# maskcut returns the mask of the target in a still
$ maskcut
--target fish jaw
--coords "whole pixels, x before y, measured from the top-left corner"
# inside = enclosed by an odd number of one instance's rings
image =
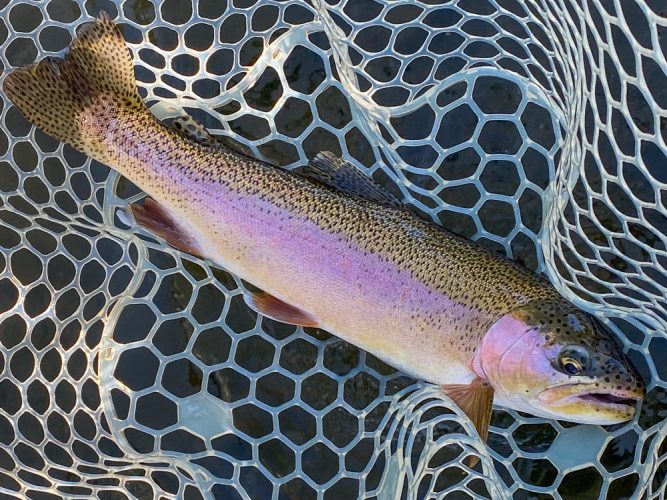
[[[603,425],[615,424],[630,420],[635,416],[637,403],[643,396],[643,391],[639,388],[626,389],[614,387],[602,387],[598,384],[592,383],[576,383],[560,385],[546,389],[539,393],[538,398],[539,402],[549,414],[567,415],[569,420],[580,423],[593,423]]]
[[[471,364],[474,371],[489,382],[495,390],[494,400],[496,404],[542,417],[581,423],[604,425],[615,424],[632,419],[636,412],[637,403],[643,398],[644,390],[640,380],[615,352],[592,352],[585,373],[574,375],[566,372],[562,365],[562,355],[572,349],[573,338],[567,336],[563,342],[554,341],[555,334],[512,314],[508,314],[496,322],[484,336]],[[597,334],[592,330],[590,335]]]

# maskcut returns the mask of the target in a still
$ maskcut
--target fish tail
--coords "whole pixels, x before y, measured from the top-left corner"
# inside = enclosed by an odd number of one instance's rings
[[[90,134],[87,130],[85,117],[99,112],[100,96],[128,109],[147,110],[136,89],[131,55],[118,28],[105,12],[97,19],[82,25],[64,58],[48,57],[36,64],[15,70],[6,76],[3,83],[3,91],[28,120],[50,135],[82,151],[89,150]]]

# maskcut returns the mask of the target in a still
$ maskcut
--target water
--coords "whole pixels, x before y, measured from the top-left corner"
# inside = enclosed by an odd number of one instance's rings
[[[91,486],[133,491],[138,496],[161,493],[195,495],[194,482],[222,498],[240,485],[251,498],[267,498],[273,489],[290,498],[315,498],[317,489],[340,499],[395,489],[406,471],[391,460],[402,449],[416,467],[436,438],[459,435],[464,430],[454,416],[441,416],[440,430],[416,433],[409,450],[398,435],[386,432],[389,454],[371,440],[390,424],[399,391],[422,391],[414,382],[369,355],[317,329],[302,330],[259,317],[244,305],[240,292],[245,284],[197,259],[180,254],[129,228],[117,211],[143,195],[107,168],[35,131],[6,103],[1,139],[0,186],[2,197],[0,311],[19,305],[0,322],[4,366],[2,431],[9,449],[4,460],[28,489],[45,487],[58,473],[35,474],[43,459],[27,449],[44,449],[52,470],[71,467],[76,490],[57,489],[60,493],[90,495]],[[421,28],[406,29],[393,42],[393,54],[373,56],[390,27],[413,19],[417,6],[378,7],[378,2],[349,2],[333,18],[346,33],[352,21],[370,24],[353,40],[372,55],[350,52],[351,62],[368,61],[368,66],[354,68],[362,91],[371,86],[369,76],[384,84],[371,100],[380,107],[362,109],[346,87],[322,29],[306,29],[273,58],[262,56],[290,25],[307,27],[316,17],[306,4],[239,5],[233,14],[217,2],[162,2],[137,1],[122,5],[124,36],[135,45],[146,39],[151,46],[134,47],[138,81],[149,103],[181,96],[193,98],[180,104],[207,125],[275,164],[293,168],[323,149],[349,155],[389,189],[399,192],[424,216],[536,269],[543,269],[540,239],[549,185],[557,176],[567,124],[540,89],[484,63],[498,47],[487,38],[503,30],[545,40],[527,47],[538,64],[527,68],[506,56],[497,64],[552,88],[551,99],[564,100],[546,52],[552,44],[539,26],[520,27],[507,15],[468,23],[458,34],[425,41]],[[495,472],[518,499],[555,491],[564,498],[583,498],[579,483],[591,485],[584,497],[631,495],[639,481],[631,470],[645,447],[656,446],[661,438],[637,434],[663,420],[663,390],[655,387],[636,426],[603,429],[580,436],[604,449],[598,466],[576,469],[584,455],[568,454],[569,426],[498,410],[489,440]],[[30,63],[44,50],[62,50],[80,13],[119,12],[113,2],[51,2],[39,37],[31,36],[42,14],[37,7],[12,1],[1,11],[0,36],[11,25],[19,34],[4,36],[4,66]],[[478,473],[446,465],[457,461],[458,451],[448,444],[428,465],[434,472],[412,473],[419,495],[463,483]],[[447,30],[462,19],[462,9],[490,16],[490,2],[460,2],[425,15],[424,25]],[[616,243],[630,259],[615,255],[601,281],[615,281],[611,271],[625,272],[645,255],[627,243]],[[569,265],[578,269],[576,256],[607,239],[594,222],[583,238],[573,237]],[[629,91],[627,105],[640,128],[650,133],[651,115],[640,92]],[[664,240],[664,217],[657,213],[652,228],[637,223],[634,234],[654,249]],[[624,180],[640,198],[653,192],[642,173],[623,165]],[[637,209],[624,188],[615,193],[606,178],[604,195],[625,214]],[[593,160],[584,177],[594,192],[602,192],[600,168]],[[603,134],[597,140],[604,169],[617,168],[616,152],[605,149]],[[129,474],[143,479],[117,481],[124,461],[150,462]],[[615,119],[611,132],[625,148],[628,126]],[[527,50],[510,37],[505,37],[506,50],[520,58]],[[465,487],[481,496],[491,495],[481,478]],[[429,89],[438,88],[426,104],[408,107]],[[648,375],[665,363],[648,364],[639,356],[640,369]],[[611,229],[619,217],[611,212],[599,222]],[[609,288],[599,282],[581,287],[600,294]],[[661,336],[647,345],[659,360]],[[0,486],[15,492],[14,480],[4,474]],[[481,38],[459,53],[467,34]],[[432,56],[418,59],[420,45],[428,46]],[[259,68],[251,85],[245,83],[253,67]],[[631,53],[625,53],[621,65],[630,67]],[[632,27],[641,41],[645,26]],[[630,344],[643,346],[642,332]],[[649,80],[657,101],[662,92]],[[9,419],[25,415],[16,428]],[[380,11],[385,23],[371,23]],[[626,471],[611,481],[607,474]],[[408,112],[381,114],[394,108]]]

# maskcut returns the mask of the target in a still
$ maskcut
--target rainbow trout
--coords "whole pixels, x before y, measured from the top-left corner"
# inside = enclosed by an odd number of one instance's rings
[[[352,165],[330,154],[321,155],[301,174],[286,171],[222,146],[204,145],[156,121],[137,93],[130,53],[114,23],[105,15],[81,26],[64,59],[47,58],[35,65],[15,70],[4,79],[4,92],[28,120],[49,134],[120,172],[150,196],[143,204],[130,206],[137,222],[177,248],[211,260],[262,290],[247,297],[249,305],[272,319],[297,325],[320,327],[368,351],[410,375],[439,385],[470,417],[484,439],[493,403],[536,415],[585,423],[610,424],[632,419],[644,387],[619,348],[593,319],[563,299],[548,282],[510,261],[415,216]]]

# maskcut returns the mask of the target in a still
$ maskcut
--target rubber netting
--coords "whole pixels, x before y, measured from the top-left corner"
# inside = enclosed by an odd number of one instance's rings
[[[667,471],[667,306],[666,241],[667,167],[667,7],[662,0],[581,0],[339,1],[165,0],[0,2],[0,59],[3,71],[64,51],[79,24],[105,10],[117,19],[132,50],[140,92],[161,119],[191,113],[217,134],[276,164],[294,169],[324,149],[343,155],[432,220],[547,274],[566,297],[605,320],[649,384],[648,397],[634,422],[604,427],[567,424],[496,409],[487,448],[477,440],[470,424],[434,387],[413,381],[364,352],[320,330],[297,328],[260,317],[243,304],[243,282],[199,259],[178,252],[136,227],[125,208],[143,196],[129,181],[31,127],[3,95],[0,128],[0,489],[4,498],[327,498],[663,498]],[[482,461],[471,470],[464,456],[479,455]]]

